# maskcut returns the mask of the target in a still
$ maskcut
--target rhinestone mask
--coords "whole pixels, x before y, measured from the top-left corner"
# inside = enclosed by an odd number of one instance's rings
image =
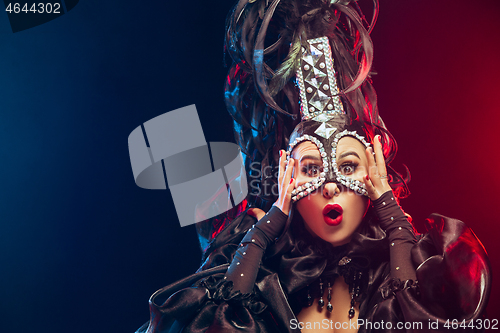
[[[328,182],[334,182],[352,190],[361,195],[367,195],[365,185],[361,182],[344,175],[339,171],[336,161],[336,151],[339,140],[346,135],[356,138],[366,147],[370,146],[362,135],[363,131],[358,127],[348,126],[348,119],[339,95],[334,66],[330,45],[327,36],[313,39],[307,40],[307,48],[302,46],[302,57],[300,67],[297,72],[297,83],[299,90],[302,120],[291,135],[289,149],[289,156],[296,145],[304,141],[310,141],[318,148],[323,163],[323,167],[318,177],[298,187],[292,191],[292,201],[295,202],[308,195]]]
[[[292,192],[292,201],[295,202],[310,194],[328,182],[334,182],[359,194],[367,196],[366,188],[363,182],[342,174],[338,167],[336,159],[336,154],[338,142],[345,136],[349,136],[355,138],[365,147],[371,146],[360,133],[359,129],[351,128],[342,123],[345,117],[338,117],[338,116],[328,122],[327,125],[331,126],[336,129],[332,135],[327,139],[320,136],[315,133],[318,128],[322,127],[325,123],[318,124],[316,121],[311,121],[301,122],[297,127],[292,135],[288,151],[289,157],[296,146],[304,141],[308,141],[314,144],[319,150],[322,161],[322,168],[320,174],[312,180],[295,188]]]

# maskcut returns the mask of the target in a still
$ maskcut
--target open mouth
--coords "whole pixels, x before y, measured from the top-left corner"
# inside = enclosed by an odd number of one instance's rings
[[[329,204],[324,207],[323,212],[325,223],[331,226],[335,226],[340,224],[342,222],[342,218],[343,210],[341,206],[337,204]]]

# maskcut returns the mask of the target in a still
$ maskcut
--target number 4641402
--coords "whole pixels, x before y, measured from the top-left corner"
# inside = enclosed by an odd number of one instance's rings
[[[59,3],[37,3],[39,4],[33,3],[28,9],[28,4],[24,2],[24,5],[17,3],[8,3],[7,8],[6,6],[6,11],[10,13],[22,13],[20,12],[29,13],[36,13],[43,14],[41,13],[54,14],[61,14],[60,10],[61,4]]]

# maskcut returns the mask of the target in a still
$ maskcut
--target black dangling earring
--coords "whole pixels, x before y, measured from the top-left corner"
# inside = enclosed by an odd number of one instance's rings
[[[352,319],[354,317],[355,313],[354,307],[355,303],[354,298],[354,293],[351,293],[351,307],[348,313],[349,313],[349,318]]]
[[[360,292],[360,281],[362,276],[362,272],[358,271],[353,273],[353,281],[351,291],[351,307],[349,311],[349,318],[351,319],[354,317],[355,313],[354,307],[355,303],[355,298],[356,300],[359,296]]]
[[[324,306],[323,293],[323,283],[321,279],[321,277],[319,281],[320,291],[320,296],[321,294],[319,301],[318,300],[318,305],[320,309],[321,310],[322,310]]]
[[[313,303],[313,299],[310,294],[310,288],[308,285],[307,294],[307,306],[310,307]]]
[[[331,303],[331,284],[332,283],[328,282],[328,292],[327,299],[328,301],[327,310],[331,313],[333,309],[333,307]]]

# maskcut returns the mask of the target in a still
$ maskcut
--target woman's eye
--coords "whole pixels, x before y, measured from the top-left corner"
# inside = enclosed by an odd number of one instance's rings
[[[307,175],[309,177],[316,177],[320,174],[321,170],[321,167],[317,165],[308,165],[310,166],[305,166],[302,170],[303,174]]]
[[[356,169],[357,165],[356,165],[352,163],[346,163],[342,165],[341,164],[340,169],[341,173],[345,175],[350,175],[354,173]]]

